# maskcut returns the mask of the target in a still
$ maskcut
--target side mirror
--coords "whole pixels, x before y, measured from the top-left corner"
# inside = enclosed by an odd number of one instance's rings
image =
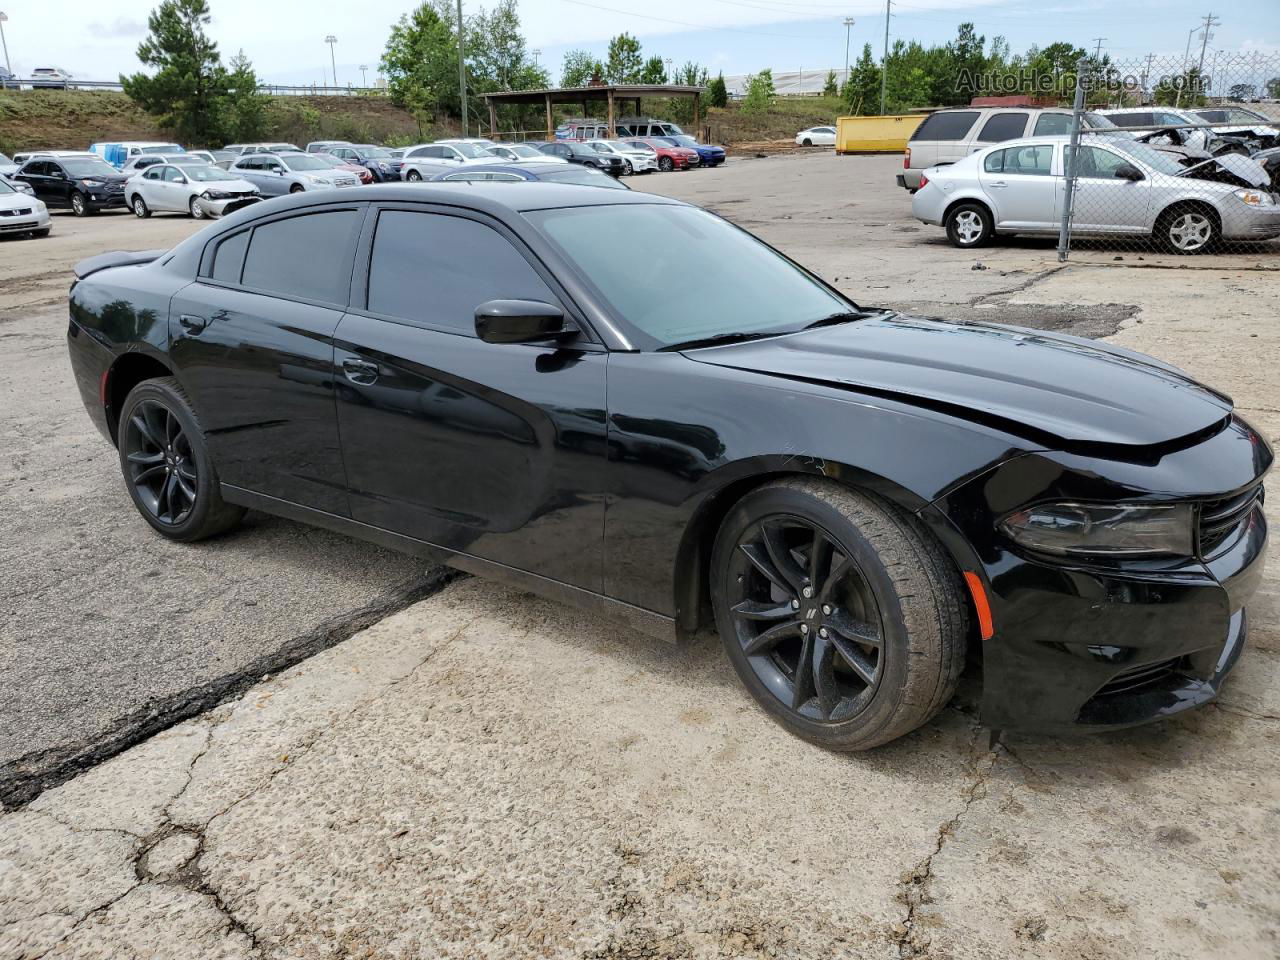
[[[568,323],[560,307],[538,301],[520,300],[491,300],[480,305],[475,312],[475,327],[478,338],[489,343],[518,343],[535,342],[558,338],[577,332],[576,327]]]
[[[1141,171],[1131,164],[1126,163],[1118,166],[1114,169],[1113,177],[1133,181],[1140,181],[1145,179]]]

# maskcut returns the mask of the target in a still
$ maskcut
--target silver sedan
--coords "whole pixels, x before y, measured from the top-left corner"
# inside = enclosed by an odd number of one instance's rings
[[[219,217],[262,199],[255,185],[202,161],[185,163],[165,162],[151,165],[127,181],[125,188],[126,203],[139,218],[148,218],[153,212],[166,211],[187,213],[194,218]]]
[[[1270,180],[1260,163],[1234,154],[1193,164],[1134,141],[1090,136],[1081,140],[1071,221],[1073,236],[1147,236],[1176,253],[1198,253],[1212,248],[1221,240],[1265,240],[1280,237],[1280,196],[1271,192]],[[955,247],[974,248],[988,244],[994,235],[1056,234],[1066,198],[1064,168],[1070,138],[1059,136],[1003,142],[965,157],[953,164],[926,168],[920,189],[912,197],[912,215],[924,223],[943,226]]]

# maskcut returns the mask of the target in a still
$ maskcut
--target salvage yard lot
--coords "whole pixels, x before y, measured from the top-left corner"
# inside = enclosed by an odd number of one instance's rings
[[[975,716],[981,673],[972,669],[953,704],[915,734],[866,755],[831,756],[788,737],[749,702],[711,635],[680,651],[566,608],[470,578],[437,589],[441,571],[337,536],[262,517],[204,547],[169,544],[150,534],[123,493],[113,452],[89,426],[66,364],[63,303],[72,262],[107,249],[165,247],[197,228],[183,217],[137,221],[123,212],[85,220],[58,215],[50,240],[0,242],[0,513],[0,800],[0,960],[31,956],[771,957],[1260,957],[1274,954],[1280,933],[1280,592],[1274,560],[1251,611],[1251,640],[1218,705],[1163,725],[1093,739],[990,738]],[[1280,367],[1263,361],[1280,348],[1280,253],[1274,243],[1196,259],[1090,246],[1063,268],[1046,241],[1016,241],[965,253],[909,217],[909,197],[892,183],[899,158],[816,155],[736,161],[721,169],[634,179],[630,185],[703,204],[758,233],[865,304],[1104,336],[1175,363],[1227,393],[1273,444],[1280,435]],[[139,744],[67,781],[68,776],[135,741]]]

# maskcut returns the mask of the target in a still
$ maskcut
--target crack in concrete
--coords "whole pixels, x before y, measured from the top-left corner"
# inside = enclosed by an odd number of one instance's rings
[[[39,953],[30,956],[28,960],[39,960],[69,940],[87,922],[93,917],[104,914],[114,905],[129,895],[141,885],[141,881],[134,881],[125,891],[86,913],[77,920],[69,931],[47,949]]]
[[[272,652],[262,655],[238,670],[141,707],[116,719],[110,729],[84,740],[26,754],[0,766],[0,803],[6,811],[23,807],[47,789],[60,785],[78,774],[160,732],[237,697],[261,680],[263,676],[280,672],[340,642],[419,601],[435,594],[463,574],[446,567],[433,567],[424,574],[396,585],[366,606],[330,619]]]
[[[1068,269],[1070,265],[1060,264],[1037,272],[1030,277],[1008,288],[977,295],[966,302],[970,306],[975,306],[987,303],[997,298],[1023,292]]]

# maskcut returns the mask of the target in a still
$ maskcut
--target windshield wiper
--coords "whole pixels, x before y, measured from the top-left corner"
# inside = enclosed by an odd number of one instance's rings
[[[829,315],[805,325],[801,329],[806,330],[864,319],[874,314],[870,312],[858,311],[841,311]]]
[[[753,340],[783,335],[794,331],[782,330],[768,330],[752,332],[730,332],[668,344],[658,348],[656,352],[670,352]]]

